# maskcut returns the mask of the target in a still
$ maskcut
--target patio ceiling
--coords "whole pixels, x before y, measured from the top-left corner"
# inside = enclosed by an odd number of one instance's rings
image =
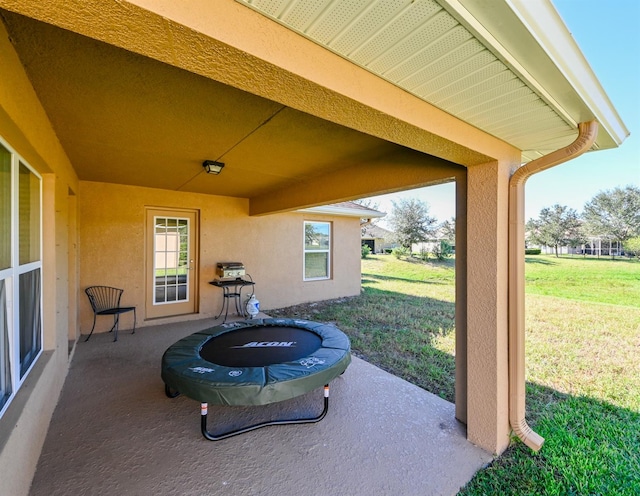
[[[628,133],[550,3],[540,0],[534,9],[517,0],[506,2],[410,0],[243,0],[216,3],[215,9],[205,0],[195,0],[187,10],[168,0],[130,0],[126,2],[0,0],[0,17],[79,179],[253,199],[259,213],[269,212],[267,196],[293,196],[303,182],[309,191],[329,190],[306,205],[299,197],[275,208],[299,208],[392,191],[389,186],[372,180],[376,170],[400,168],[407,172],[406,189],[450,180],[460,168],[492,160],[482,149],[483,131],[523,153],[525,162],[566,145],[575,139],[577,122],[596,119],[602,126],[595,148],[617,147]],[[360,71],[334,77],[353,85],[351,95],[330,87],[327,77],[322,82],[287,64],[311,57],[320,64],[329,64],[326,54]],[[431,104],[465,123],[468,143],[450,143],[446,131],[455,119],[435,129]],[[257,30],[255,40],[224,38],[243,22],[254,22],[266,31],[278,25],[269,35]],[[207,158],[228,164],[219,176],[206,176],[200,163]],[[278,57],[295,43],[295,55],[278,67]],[[406,120],[392,108],[413,108],[414,121]],[[357,89],[368,94],[369,101],[358,100]],[[385,91],[386,106],[375,107]],[[267,39],[282,46],[264,46]],[[225,14],[228,23],[215,22]],[[546,29],[549,38],[539,38]],[[545,22],[545,30],[534,22]]]
[[[5,18],[15,46],[43,105],[80,179],[90,181],[105,182],[237,197],[251,197],[286,185],[294,181],[398,153],[403,148],[386,141],[337,125],[283,105],[128,51],[34,20],[5,13]],[[218,176],[206,176],[202,166],[203,159],[222,160],[229,166]]]

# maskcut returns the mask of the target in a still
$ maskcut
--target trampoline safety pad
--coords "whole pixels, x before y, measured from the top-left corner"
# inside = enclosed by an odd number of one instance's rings
[[[162,358],[161,376],[167,389],[167,395],[170,389],[202,403],[232,406],[248,406],[263,405],[290,399],[326,385],[345,371],[351,360],[349,338],[335,326],[306,320],[286,319],[256,319],[223,324],[195,333],[180,340],[167,349]]]

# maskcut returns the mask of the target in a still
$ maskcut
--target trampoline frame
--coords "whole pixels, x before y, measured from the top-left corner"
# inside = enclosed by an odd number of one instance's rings
[[[287,419],[272,420],[258,423],[245,427],[218,434],[214,434],[209,431],[207,426],[208,410],[208,403],[201,403],[200,412],[201,410],[201,432],[204,438],[210,441],[218,441],[265,427],[275,425],[305,424],[312,423],[316,423],[324,419],[328,412],[329,404],[329,385],[324,385],[324,395],[323,410],[318,416],[309,418]],[[178,392],[171,392],[169,386],[165,385],[165,394],[170,398],[175,398],[181,394]]]

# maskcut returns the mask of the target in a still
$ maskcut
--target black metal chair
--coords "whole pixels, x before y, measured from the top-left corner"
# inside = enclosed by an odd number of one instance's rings
[[[114,319],[114,324],[109,332],[114,331],[114,341],[117,341],[120,314],[133,311],[134,315],[133,331],[132,334],[135,333],[136,317],[136,307],[120,307],[120,300],[124,290],[118,288],[106,286],[92,286],[84,289],[89,299],[94,315],[93,325],[91,331],[85,341],[88,341],[94,331],[97,315],[113,315]]]

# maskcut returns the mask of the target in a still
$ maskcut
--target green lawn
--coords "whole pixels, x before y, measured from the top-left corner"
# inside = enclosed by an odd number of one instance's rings
[[[538,294],[589,302],[623,305],[637,308],[640,304],[640,264],[636,261],[623,258],[586,258],[579,256],[557,258],[553,256],[538,255],[526,257],[526,288],[527,294]]]
[[[527,257],[526,274],[527,417],[530,425],[547,440],[540,453],[534,453],[515,438],[504,454],[483,470],[459,493],[464,495],[505,494],[524,495],[607,494],[640,495],[640,262],[621,259],[590,259],[539,255]],[[273,316],[294,316],[337,323],[350,337],[355,354],[450,401],[454,401],[454,270],[452,261],[436,262],[400,261],[391,256],[372,256],[362,262],[363,293],[359,297],[269,311]]]

